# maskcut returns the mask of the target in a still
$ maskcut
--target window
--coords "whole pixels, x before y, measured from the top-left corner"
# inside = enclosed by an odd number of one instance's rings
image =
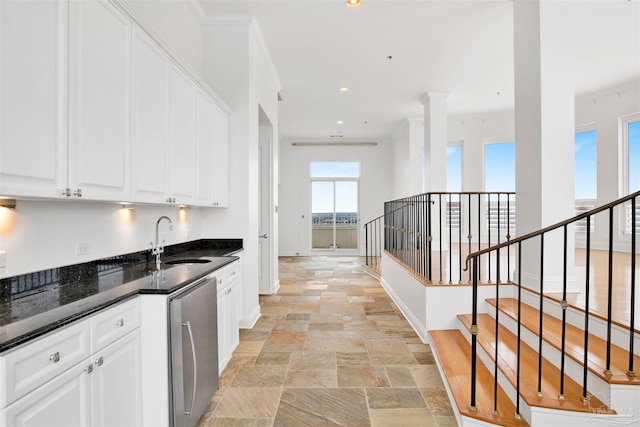
[[[505,142],[501,143],[487,143],[484,147],[484,190],[488,192],[502,192],[507,191],[511,192],[515,191],[515,142]]]
[[[640,191],[640,120],[636,121],[626,123],[626,131],[628,150],[628,193],[630,194],[637,191]]]
[[[592,129],[592,126],[579,127],[575,135],[575,187],[574,191],[575,203],[575,214],[578,215],[595,208],[597,196],[597,158],[596,131]],[[584,234],[587,230],[587,220],[584,218],[576,223],[575,232]],[[590,221],[590,230],[592,233],[595,229],[595,221]]]
[[[590,130],[575,133],[575,199],[580,200],[595,200],[597,197],[597,171],[596,130]]]
[[[360,168],[359,162],[312,162],[310,170],[311,182],[311,249],[335,250],[342,249],[358,249],[358,191]]]
[[[640,191],[640,113],[638,113],[620,118],[623,159],[623,163],[621,169],[623,171],[622,190],[623,195],[629,194]],[[635,214],[636,222],[636,233],[640,232],[640,203],[636,203],[636,212],[632,214],[632,203],[626,203],[625,220],[625,228],[624,233],[629,236],[632,232],[632,218]]]
[[[311,178],[342,178],[349,177],[356,178],[360,176],[360,164],[357,162],[311,162]]]
[[[447,162],[446,167],[447,175],[447,179],[446,183],[448,192],[462,192],[462,187],[461,183],[462,177],[462,146],[458,145],[459,146],[447,146]]]

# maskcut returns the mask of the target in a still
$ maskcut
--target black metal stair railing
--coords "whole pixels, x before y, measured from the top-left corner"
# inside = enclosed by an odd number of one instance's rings
[[[365,264],[370,268],[380,274],[380,263],[382,254],[383,234],[383,216],[380,216],[368,222],[364,225],[365,231]]]
[[[515,229],[515,192],[431,192],[391,201],[385,203],[382,236],[384,251],[401,262],[416,275],[428,283],[448,284],[472,282],[471,272],[464,274],[466,254],[510,239]],[[491,283],[495,280],[498,269],[503,269],[508,274],[511,262],[508,255],[506,265],[501,265],[494,255],[485,258],[488,267],[479,272],[479,280]],[[367,262],[377,263],[378,259],[372,255],[380,253],[377,248],[369,248],[369,239],[367,239]],[[377,219],[366,225],[366,235],[374,235]],[[378,239],[371,244],[381,243]]]
[[[565,363],[566,347],[568,268],[568,229],[579,224],[585,229],[584,322],[584,354],[582,378],[582,402],[588,404],[590,397],[588,393],[589,347],[589,332],[590,320],[593,315],[590,311],[590,294],[594,286],[592,274],[592,235],[595,231],[592,225],[597,214],[602,213],[600,219],[607,215],[608,225],[606,269],[607,267],[607,312],[605,316],[606,326],[606,355],[604,376],[611,376],[612,323],[614,323],[612,311],[614,283],[613,277],[614,265],[613,259],[616,231],[629,237],[630,277],[629,298],[624,300],[628,305],[629,317],[625,329],[628,333],[628,368],[626,375],[630,378],[635,378],[634,355],[636,296],[636,253],[638,226],[640,219],[640,211],[637,203],[640,192],[636,192],[613,202],[586,212],[567,220],[523,236],[507,240],[469,254],[466,259],[467,266],[472,274],[472,293],[471,358],[470,410],[476,410],[476,381],[478,318],[478,298],[479,272],[483,265],[483,258],[490,258],[494,253],[496,261],[500,259],[499,252],[512,249],[516,254],[516,266],[517,276],[514,281],[517,288],[517,324],[516,411],[516,416],[520,417],[520,360],[522,290],[522,257],[523,245],[539,244],[539,259],[535,259],[534,251],[527,252],[528,263],[537,263],[539,275],[539,306],[538,363],[537,392],[541,393],[542,372],[543,316],[545,296],[545,248],[551,250],[549,246],[545,246],[545,236],[550,236],[554,231],[563,235],[562,267],[562,300],[560,304],[562,317],[558,399],[564,399],[565,387]],[[496,332],[494,345],[497,353],[498,345],[498,308],[500,303],[498,290],[502,272],[498,268],[496,272]],[[496,354],[495,361],[494,390],[497,390],[497,372],[499,359]],[[494,395],[494,410],[497,410],[497,401]]]

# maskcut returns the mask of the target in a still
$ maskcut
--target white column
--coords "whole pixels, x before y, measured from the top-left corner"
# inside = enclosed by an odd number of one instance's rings
[[[424,107],[424,192],[443,192],[447,191],[446,180],[447,127],[446,100],[448,93],[438,92],[427,92],[421,100]],[[445,231],[446,219],[446,198],[435,195],[431,198],[433,203],[431,210],[432,219],[431,224],[432,250],[439,251],[441,247],[446,249],[448,242],[448,235]],[[438,222],[441,217],[442,222]]]
[[[515,129],[516,151],[517,234],[521,236],[574,216],[574,168],[575,96],[573,73],[573,42],[571,2],[555,2],[540,0],[514,0]],[[560,292],[562,288],[563,266],[563,236],[562,230],[545,235],[544,292]],[[539,238],[523,246],[522,282],[527,286],[540,289],[540,253]],[[569,231],[567,253],[570,290],[576,290],[573,271],[574,249],[574,235],[572,227]]]
[[[437,92],[427,92],[420,101],[424,106],[424,147],[425,151],[424,160],[425,179],[424,188],[425,192],[437,191],[442,192],[446,191],[446,163],[447,141],[447,121],[446,100],[449,93]]]
[[[408,118],[409,128],[409,195],[416,195],[424,192],[424,177],[425,175],[423,157],[424,147],[424,127],[422,119],[418,119]]]

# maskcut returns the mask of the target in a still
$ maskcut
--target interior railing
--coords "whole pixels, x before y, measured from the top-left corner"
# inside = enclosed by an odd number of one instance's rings
[[[384,250],[401,262],[417,276],[428,283],[449,284],[471,282],[471,272],[464,272],[466,255],[497,243],[508,241],[515,230],[515,192],[430,192],[385,203],[383,236]],[[484,278],[489,283],[495,280],[496,272],[495,260],[488,258],[489,267]],[[376,253],[378,249],[370,249]],[[379,261],[372,257],[375,262]]]
[[[628,369],[626,374],[631,378],[635,377],[634,366],[634,353],[636,297],[636,244],[640,214],[638,199],[640,191],[605,205],[585,212],[570,219],[523,236],[507,240],[469,254],[466,261],[471,264],[472,286],[471,367],[472,378],[471,383],[470,410],[476,409],[476,357],[478,326],[478,286],[480,282],[480,271],[485,268],[482,258],[494,258],[498,264],[501,258],[501,251],[514,251],[516,255],[515,265],[517,292],[517,347],[516,415],[520,415],[520,360],[522,287],[522,257],[524,245],[533,245],[536,250],[527,249],[526,256],[529,269],[532,261],[538,270],[538,280],[539,308],[538,367],[537,390],[541,394],[542,372],[543,312],[545,296],[545,265],[545,249],[552,251],[550,244],[555,245],[561,232],[562,238],[562,297],[561,357],[558,396],[564,396],[565,354],[567,316],[568,258],[573,250],[569,236],[571,226],[585,233],[585,270],[583,287],[584,295],[584,354],[582,378],[582,401],[588,404],[589,336],[590,319],[595,315],[590,311],[590,294],[595,286],[594,281],[592,251],[600,248],[592,248],[592,236],[595,232],[593,226],[596,215],[600,214],[599,221],[608,225],[606,235],[606,265],[607,313],[604,317],[606,321],[606,357],[604,375],[611,375],[612,317],[614,282],[614,250],[628,252],[630,269],[629,274],[624,280],[630,280],[628,300],[623,298],[629,309],[628,327]],[[505,276],[498,266],[497,271],[495,297],[499,307],[499,284]],[[494,367],[494,390],[497,390],[499,358],[496,353]],[[495,351],[498,351],[498,325],[499,310],[496,309]],[[497,397],[494,393],[494,411],[497,411]],[[627,308],[616,306],[618,310]],[[617,244],[625,247],[616,248]]]
[[[382,252],[383,238],[383,220],[384,216],[380,216],[365,224],[365,262],[367,266],[378,273],[381,273],[380,266]]]

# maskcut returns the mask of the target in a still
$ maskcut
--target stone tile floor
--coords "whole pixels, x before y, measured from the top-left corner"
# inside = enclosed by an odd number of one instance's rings
[[[262,315],[252,330],[240,330],[240,343],[220,380],[220,387],[199,423],[200,427],[229,426],[262,427],[341,426],[456,426],[456,421],[429,346],[423,344],[377,280],[362,270],[363,257],[281,257],[279,263],[280,289],[275,295],[260,297]]]

